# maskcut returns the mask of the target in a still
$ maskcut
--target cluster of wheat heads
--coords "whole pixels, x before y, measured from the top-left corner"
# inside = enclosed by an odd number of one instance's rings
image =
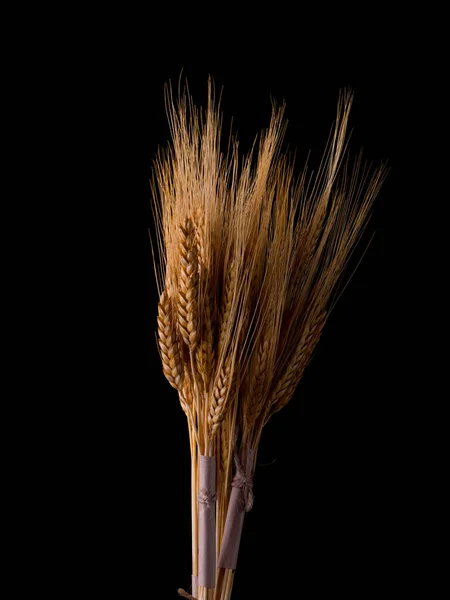
[[[156,268],[160,297],[158,309],[158,339],[164,374],[178,392],[181,406],[187,417],[192,464],[192,597],[180,590],[180,594],[202,600],[230,599],[243,514],[252,504],[251,488],[261,431],[271,416],[289,402],[315,349],[330,310],[336,284],[341,280],[344,268],[366,224],[370,208],[385,175],[385,169],[372,170],[364,166],[360,157],[351,164],[346,156],[346,130],[353,95],[348,90],[340,93],[336,120],[316,176],[294,176],[293,162],[280,150],[285,127],[284,108],[273,107],[269,128],[261,133],[248,156],[240,156],[236,140],[230,136],[223,152],[221,140],[221,117],[211,81],[205,110],[196,108],[186,90],[175,100],[169,86],[166,90],[166,102],[172,141],[168,148],[160,150],[155,161],[152,188],[153,205],[158,234]]]

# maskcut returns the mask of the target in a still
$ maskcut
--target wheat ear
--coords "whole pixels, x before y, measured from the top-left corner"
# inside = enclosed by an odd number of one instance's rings
[[[227,330],[228,322],[230,317],[235,293],[236,281],[236,270],[234,262],[232,262],[227,272],[226,282],[223,295],[223,299],[219,317],[219,349],[223,349],[227,336]]]
[[[310,318],[306,325],[296,350],[286,369],[284,376],[277,383],[270,400],[266,417],[266,421],[276,412],[282,409],[291,399],[309,361],[322,332],[326,319],[326,311],[319,311]]]
[[[194,225],[191,219],[186,218],[184,225],[180,226],[180,239],[179,243],[180,257],[180,271],[178,291],[178,320],[180,332],[186,345],[193,351],[198,341],[198,255],[196,238]]]
[[[201,329],[202,333],[201,340],[198,346],[196,354],[197,367],[198,371],[202,378],[206,390],[208,389],[214,364],[214,342],[213,319],[213,301],[211,291],[211,287],[206,268],[202,269],[202,279],[204,282],[205,291],[202,302],[203,316],[203,321]]]
[[[200,259],[201,263],[204,265],[206,261],[205,242],[205,217],[203,209],[198,209],[195,214],[196,215],[195,224],[197,231],[196,241],[198,252]]]
[[[211,396],[210,405],[210,411],[208,417],[209,438],[213,439],[216,432],[225,416],[227,407],[229,403],[228,400],[230,398],[232,366],[231,356],[228,356],[225,360],[221,368]]]
[[[263,338],[260,343],[254,361],[255,366],[253,373],[250,378],[243,414],[245,428],[251,428],[253,424],[257,419],[264,405],[264,386],[267,379],[267,367],[270,344],[269,339]]]
[[[183,380],[183,365],[179,345],[176,337],[176,333],[172,313],[171,301],[166,290],[164,290],[159,300],[157,321],[158,325],[158,337],[164,374],[172,386],[180,391],[182,390]]]

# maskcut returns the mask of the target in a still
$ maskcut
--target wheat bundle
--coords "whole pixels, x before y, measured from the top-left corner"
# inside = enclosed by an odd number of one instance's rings
[[[270,124],[248,156],[240,157],[236,140],[232,138],[225,154],[221,149],[221,118],[213,84],[209,81],[207,110],[197,109],[186,91],[175,101],[169,86],[165,89],[172,144],[155,159],[152,192],[158,242],[157,276],[160,298],[158,309],[158,339],[164,375],[177,391],[188,422],[192,470],[192,595],[180,590],[181,596],[206,600],[230,599],[245,512],[253,505],[252,484],[260,438],[266,422],[290,401],[318,342],[335,298],[334,292],[350,256],[365,227],[375,197],[386,173],[384,168],[372,171],[363,165],[361,156],[352,165],[345,159],[347,126],[353,93],[344,90],[339,97],[336,120],[318,172],[314,177],[294,177],[294,165],[280,150],[285,129],[284,108],[273,106]]]

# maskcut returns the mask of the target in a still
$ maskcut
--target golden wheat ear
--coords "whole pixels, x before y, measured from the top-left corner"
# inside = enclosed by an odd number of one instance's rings
[[[186,218],[184,225],[180,226],[180,241],[179,245],[180,257],[180,273],[178,293],[178,311],[179,319],[178,321],[180,332],[186,345],[193,351],[197,343],[199,334],[198,329],[198,261],[196,237],[194,224],[191,219]]]
[[[277,382],[269,399],[265,417],[266,423],[272,415],[280,410],[289,402],[293,395],[297,386],[300,381],[317,345],[324,327],[327,316],[325,312],[318,312],[310,317],[305,326],[304,332],[288,366],[285,371],[284,375]]]
[[[172,386],[176,389],[180,391],[182,390],[184,370],[179,344],[177,340],[172,308],[170,298],[165,290],[161,295],[158,307],[158,315],[157,319],[158,327],[158,337],[164,374]]]

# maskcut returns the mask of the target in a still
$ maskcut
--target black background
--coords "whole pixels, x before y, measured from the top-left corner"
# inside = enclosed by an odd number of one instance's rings
[[[376,202],[368,233],[354,261],[366,253],[330,318],[315,355],[290,405],[272,419],[264,432],[255,477],[255,506],[246,518],[233,598],[318,598],[338,591],[355,598],[405,592],[405,585],[419,585],[418,557],[423,554],[419,499],[425,474],[424,449],[426,429],[417,397],[411,351],[411,264],[414,260],[410,221],[418,210],[418,193],[410,177],[420,165],[409,123],[417,107],[410,101],[421,81],[416,71],[415,46],[404,40],[391,40],[385,26],[334,31],[331,36],[314,20],[314,35],[306,22],[274,25],[267,14],[263,25],[231,27],[220,38],[200,27],[193,30],[181,20],[175,30],[157,19],[117,58],[120,65],[114,106],[121,119],[111,118],[109,135],[114,139],[117,126],[122,131],[119,144],[126,189],[119,206],[136,216],[131,243],[120,227],[111,232],[118,245],[117,255],[105,247],[105,262],[100,264],[99,278],[108,291],[103,307],[108,317],[105,328],[107,342],[105,380],[98,386],[99,406],[93,413],[94,452],[81,495],[95,524],[87,537],[99,562],[89,567],[94,571],[105,561],[105,579],[131,597],[175,598],[177,587],[190,588],[190,465],[187,426],[175,392],[163,377],[155,340],[157,297],[148,230],[152,228],[149,179],[156,150],[170,139],[164,107],[164,84],[170,80],[176,89],[180,76],[187,79],[196,104],[205,105],[208,74],[214,78],[217,90],[221,90],[225,133],[232,119],[243,151],[248,150],[256,134],[269,123],[271,98],[286,102],[288,127],[285,146],[296,150],[299,168],[311,149],[311,164],[317,166],[334,118],[339,90],[349,85],[356,93],[350,120],[352,154],[363,147],[365,157],[377,164],[387,161],[390,172]]]

